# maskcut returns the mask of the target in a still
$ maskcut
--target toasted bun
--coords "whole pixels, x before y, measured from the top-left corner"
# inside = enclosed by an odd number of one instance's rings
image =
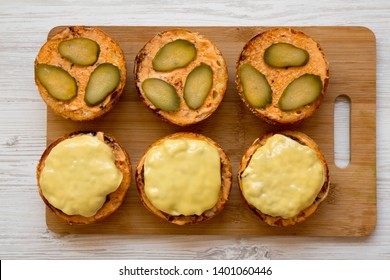
[[[41,64],[47,64],[55,66],[59,66],[69,73],[77,81],[77,96],[69,101],[60,101],[52,97],[35,76],[35,82],[42,98],[49,107],[56,113],[62,117],[76,121],[88,121],[99,117],[111,110],[122,94],[126,81],[126,65],[124,53],[118,44],[108,35],[101,30],[95,27],[74,26],[72,27],[67,27],[47,41],[40,50],[35,60],[34,65]],[[90,76],[97,66],[103,63],[109,63],[118,67],[120,74],[120,82],[116,89],[110,94],[100,103],[94,106],[88,106],[84,100],[85,92]],[[92,66],[79,66],[62,57],[58,51],[58,46],[60,42],[79,37],[87,38],[93,40],[99,45],[100,49],[98,60]]]
[[[302,132],[294,131],[283,131],[281,132],[266,133],[263,137],[256,139],[246,152],[241,161],[238,173],[238,180],[241,193],[244,200],[251,210],[263,221],[272,226],[280,226],[278,227],[294,225],[302,222],[305,220],[315,212],[321,203],[327,196],[329,189],[329,172],[327,164],[323,155],[317,144],[310,138]],[[256,151],[259,148],[265,144],[267,139],[275,134],[281,134],[290,138],[312,149],[317,155],[324,168],[325,178],[323,185],[313,203],[294,217],[286,219],[279,216],[276,217],[263,213],[255,207],[247,202],[243,194],[243,186],[241,178],[242,173],[244,172],[250,161],[252,156]]]
[[[175,29],[166,31],[158,34],[153,38],[140,50],[135,59],[134,68],[134,74],[136,86],[140,98],[151,110],[164,120],[180,126],[185,126],[197,123],[209,117],[218,107],[224,97],[227,86],[228,75],[226,63],[219,49],[209,40],[200,34],[181,29]],[[185,67],[166,72],[160,72],[153,69],[152,60],[160,49],[165,45],[178,39],[182,39],[192,42],[198,51],[195,59]],[[195,110],[188,107],[183,97],[183,91],[186,79],[190,72],[202,62],[208,64],[211,68],[213,72],[213,84],[205,101],[201,107]],[[147,98],[142,88],[142,82],[148,78],[158,78],[163,80],[174,86],[180,99],[180,108],[174,112],[163,111],[152,104]]]
[[[112,137],[102,132],[76,132],[62,136],[49,145],[41,157],[37,166],[36,174],[38,183],[39,193],[41,197],[50,210],[54,212],[56,215],[70,224],[88,224],[99,221],[107,217],[120,207],[124,199],[131,182],[131,164],[129,156],[123,147]],[[40,176],[45,165],[45,161],[51,151],[56,145],[65,140],[83,134],[88,134],[96,137],[101,141],[107,144],[112,150],[116,160],[115,163],[117,167],[123,175],[122,181],[118,188],[114,192],[107,195],[106,201],[94,216],[86,217],[79,215],[68,215],[51,205],[43,195],[40,184]]]
[[[257,116],[269,123],[275,125],[285,125],[298,123],[312,115],[320,106],[327,89],[329,77],[329,66],[322,49],[318,43],[302,32],[289,28],[275,28],[263,32],[255,36],[247,42],[242,51],[237,62],[236,69],[236,83],[239,95],[242,100],[251,111]],[[304,74],[312,74],[317,75],[321,78],[322,84],[322,91],[319,97],[313,102],[300,108],[294,110],[286,111],[281,110],[278,105],[279,100],[284,90],[291,82]],[[265,76],[272,90],[272,103],[262,109],[258,109],[252,106],[244,96],[243,87],[239,75],[239,66],[247,62],[255,68]],[[269,66],[264,62],[264,54],[266,49],[274,43],[288,43],[305,50],[309,53],[309,60],[306,65],[297,67],[277,68]]]
[[[161,218],[171,223],[179,225],[196,224],[208,220],[212,218],[221,212],[228,199],[230,193],[232,182],[232,172],[230,160],[222,148],[212,140],[200,134],[185,132],[177,133],[165,137],[152,144],[142,157],[136,169],[136,183],[140,198],[145,207],[150,211]],[[193,215],[185,216],[187,215],[174,216],[157,209],[147,198],[144,188],[144,165],[147,152],[152,148],[159,145],[167,139],[189,139],[202,140],[215,147],[218,151],[221,163],[221,185],[219,198],[215,206],[199,215]]]

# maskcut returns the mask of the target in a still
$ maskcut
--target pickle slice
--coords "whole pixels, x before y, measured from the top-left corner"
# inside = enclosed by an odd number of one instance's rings
[[[252,66],[247,63],[243,64],[239,67],[239,77],[241,81],[244,93],[244,96],[249,103],[254,107],[260,109],[265,107],[272,102],[272,91],[270,86],[265,76]]]
[[[146,96],[152,103],[156,107],[165,111],[176,111],[179,107],[180,100],[178,95],[174,87],[168,83],[160,79],[156,78],[149,78],[144,80],[142,84],[142,88]]]
[[[62,56],[70,61],[75,64],[83,66],[89,66],[94,64],[97,60],[99,55],[100,49],[99,45],[95,41],[85,38],[76,38],[60,42],[59,47],[58,45],[58,50],[61,55]]]
[[[191,71],[186,80],[183,96],[185,101],[190,108],[196,110],[204,104],[205,100],[211,89],[213,84],[213,72],[210,66],[206,64],[202,63]]]
[[[92,73],[90,77],[86,88],[85,95],[85,101],[88,106],[94,106],[100,103],[110,94],[116,89],[120,82],[120,73],[119,69],[115,66],[111,64],[107,63],[103,63],[98,66]]]
[[[77,85],[75,79],[66,71],[60,67],[55,66],[46,64],[38,64],[35,68],[35,73],[36,77],[46,90],[48,91],[49,95],[58,100],[63,101],[68,101],[75,97],[77,93]]]
[[[196,56],[196,49],[194,45],[190,42],[186,40],[178,39],[163,46],[157,53],[154,58],[152,62],[153,68],[154,70],[159,71],[165,72],[170,71],[187,66],[190,62],[194,60]]]
[[[322,91],[323,85],[320,77],[316,75],[310,74],[304,74],[290,83],[286,88],[280,98],[279,103],[279,108],[285,111],[288,111],[297,109],[313,102],[319,97]]]
[[[302,66],[306,65],[309,59],[309,55],[307,51],[288,43],[277,43],[273,44],[265,50],[264,56],[264,60],[266,64],[273,67],[282,68],[287,67]]]

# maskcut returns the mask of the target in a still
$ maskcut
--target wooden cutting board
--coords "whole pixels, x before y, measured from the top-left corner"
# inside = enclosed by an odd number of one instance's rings
[[[330,64],[330,81],[327,94],[320,109],[309,119],[300,124],[289,128],[305,132],[317,142],[323,151],[330,169],[331,185],[329,196],[316,213],[302,224],[285,228],[269,227],[255,216],[244,203],[240,196],[236,176],[240,159],[253,140],[268,131],[279,129],[266,124],[252,114],[239,99],[234,83],[236,59],[245,43],[256,34],[271,27],[183,27],[201,33],[214,42],[221,50],[227,62],[229,73],[229,81],[226,96],[217,111],[205,121],[188,128],[182,128],[163,122],[141,103],[136,93],[132,72],[135,55],[156,33],[174,27],[100,27],[118,41],[123,49],[127,60],[128,73],[125,91],[120,101],[112,111],[98,120],[82,123],[75,122],[58,117],[49,109],[47,113],[47,144],[64,134],[79,130],[101,130],[113,135],[125,146],[132,160],[133,172],[140,158],[149,145],[163,136],[180,131],[191,131],[203,134],[213,139],[223,147],[231,159],[234,177],[230,199],[221,214],[209,221],[196,225],[180,227],[164,221],[147,211],[141,203],[133,181],[124,203],[117,212],[107,219],[97,224],[85,226],[70,226],[59,219],[47,209],[46,218],[48,228],[57,233],[99,233],[144,234],[249,235],[291,235],[314,236],[366,236],[374,231],[376,223],[376,43],[374,33],[363,27],[294,27],[306,33],[320,43],[325,52]],[[335,99],[340,95],[348,97],[351,102],[350,125],[350,164],[345,168],[338,168],[334,163],[334,109]],[[64,27],[56,27],[49,32],[49,38]]]

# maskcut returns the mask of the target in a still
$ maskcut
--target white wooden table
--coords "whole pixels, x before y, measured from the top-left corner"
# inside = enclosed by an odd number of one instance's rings
[[[86,1],[60,0],[54,1],[0,0],[0,86],[1,90],[0,105],[0,259],[222,259],[390,259],[390,128],[390,2],[386,0],[374,1],[287,1],[230,1],[180,1],[144,1],[106,0]],[[36,164],[46,145],[46,106],[40,98],[33,80],[33,62],[50,29],[59,25],[111,25],[140,26],[144,25],[187,26],[245,26],[250,25],[273,26],[287,25],[292,26],[366,26],[375,33],[377,42],[377,228],[369,237],[337,238],[284,236],[280,237],[252,237],[156,235],[57,235],[48,230],[45,221],[45,208],[37,192],[35,173]]]

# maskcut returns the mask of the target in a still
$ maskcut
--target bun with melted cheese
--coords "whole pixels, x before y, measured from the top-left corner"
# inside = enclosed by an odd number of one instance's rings
[[[109,216],[121,206],[131,182],[131,164],[129,156],[123,146],[111,136],[103,133],[104,132],[74,132],[60,137],[48,146],[42,155],[37,166],[36,173],[39,193],[43,201],[52,212],[60,218],[70,224],[90,224],[104,219]],[[45,167],[45,162],[51,152],[57,145],[66,140],[83,135],[86,135],[95,137],[100,141],[106,144],[112,151],[115,161],[115,166],[122,174],[122,180],[116,190],[108,194],[104,203],[93,216],[88,217],[80,215],[69,215],[52,205],[45,196],[42,190],[41,180],[42,173]],[[81,159],[85,161],[89,159]]]
[[[209,138],[199,134],[184,132],[183,132],[170,135],[160,139],[150,146],[141,159],[136,169],[136,183],[140,198],[144,206],[155,215],[171,223],[179,225],[186,225],[199,223],[211,219],[221,212],[227,201],[230,193],[232,182],[232,172],[230,160],[222,148],[215,142]],[[161,145],[168,140],[198,140],[206,142],[209,145],[217,150],[220,160],[220,184],[219,191],[216,202],[212,207],[199,214],[193,214],[187,215],[178,213],[176,214],[171,214],[161,210],[151,202],[145,190],[145,164],[148,154],[152,149]],[[185,173],[186,178],[185,181],[189,182],[194,179],[192,176],[198,172],[194,170],[190,170]],[[174,190],[170,188],[173,192],[187,192],[187,184],[184,183]],[[197,194],[203,191],[201,189],[198,191],[193,189],[191,201],[202,200]],[[179,194],[177,199],[172,203],[174,204],[182,202],[181,195]],[[168,174],[163,174],[168,177],[174,175]],[[179,165],[186,166],[185,162]],[[178,155],[174,153],[173,157]],[[175,169],[180,167],[176,165]],[[208,178],[200,178],[204,180]],[[207,184],[203,180],[204,185]],[[165,195],[169,197],[169,193]]]
[[[239,187],[244,201],[255,214],[268,225],[280,227],[294,225],[302,222],[314,213],[327,196],[329,189],[329,172],[327,164],[323,155],[317,144],[309,137],[302,132],[294,131],[283,131],[279,132],[274,132],[266,134],[260,138],[256,139],[243,156],[240,165],[238,172],[238,177]],[[292,217],[284,217],[277,215],[271,215],[263,212],[248,201],[244,194],[244,189],[243,176],[250,176],[243,173],[247,168],[253,156],[257,150],[266,144],[267,140],[276,134],[280,134],[289,138],[297,142],[302,145],[307,147],[314,151],[323,169],[323,183],[314,199],[312,201],[310,205],[302,210],[296,215]],[[274,167],[272,167],[272,174],[273,178],[281,177],[287,165],[292,164],[299,164],[295,162],[289,162],[285,160],[284,163]],[[278,194],[284,197],[280,197],[267,198],[269,201],[273,199],[273,203],[277,203],[282,199],[289,201],[293,199],[293,197],[289,198],[281,189]],[[260,197],[259,190],[256,190],[256,197]],[[262,186],[260,181],[258,182],[256,187]],[[310,170],[304,170],[309,173],[308,176],[311,176]],[[298,188],[301,186],[290,187],[290,189]],[[279,188],[276,184],[273,188]],[[296,192],[295,195],[301,195]],[[278,153],[276,149],[274,153]],[[273,148],[278,149],[278,146]]]

